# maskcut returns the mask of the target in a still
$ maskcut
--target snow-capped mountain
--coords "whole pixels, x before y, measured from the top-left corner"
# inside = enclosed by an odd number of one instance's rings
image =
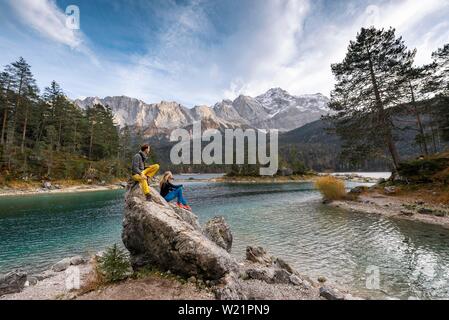
[[[266,93],[255,98],[265,109],[268,113],[268,117],[264,119],[259,123],[254,124],[257,127],[261,127],[265,126],[266,129],[272,128],[276,128],[283,131],[289,131],[303,126],[304,125],[319,119],[322,115],[326,115],[330,112],[328,108],[329,99],[321,94],[313,94],[297,96],[293,96],[284,90],[277,88],[275,89],[271,89]]]
[[[107,97],[103,99],[96,97],[89,97],[82,100],[75,100],[76,104],[83,109],[96,103],[109,106],[115,115],[116,122],[121,126],[128,125],[142,127],[145,131],[146,135],[150,136],[162,133],[167,134],[173,129],[187,127],[196,121],[202,121],[204,129],[219,129],[240,127],[244,128],[251,127],[261,129],[277,129],[281,131],[289,131],[319,119],[322,115],[326,115],[330,111],[327,107],[329,100],[321,94],[294,96],[277,87],[255,98],[241,95],[233,101],[225,100],[216,104],[212,107],[204,106],[197,106],[190,109],[175,102],[162,102],[154,104],[148,104],[140,100],[123,96]]]

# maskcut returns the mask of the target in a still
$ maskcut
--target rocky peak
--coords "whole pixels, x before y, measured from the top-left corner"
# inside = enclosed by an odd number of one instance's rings
[[[96,97],[91,97],[80,100],[75,100],[76,104],[82,108],[98,103],[104,105],[109,105],[114,113],[116,123],[121,126],[128,125],[142,127],[149,136],[157,135],[161,133],[166,134],[174,129],[190,126],[196,121],[201,121],[207,127],[203,129],[214,128],[246,128],[251,127],[261,129],[277,129],[283,131],[293,130],[318,119],[329,112],[327,107],[329,99],[321,94],[316,94],[297,96],[291,95],[286,91],[280,88],[274,88],[255,98],[249,96],[241,95],[234,100],[224,100],[211,107],[201,105],[190,109],[176,102],[162,101],[160,103],[148,104],[141,100],[124,96],[100,98]]]

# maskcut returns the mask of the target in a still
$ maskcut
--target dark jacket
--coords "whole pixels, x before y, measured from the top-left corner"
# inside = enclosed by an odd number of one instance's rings
[[[138,174],[140,175],[145,168],[145,162],[147,159],[147,158],[144,153],[144,152],[141,151],[135,155],[132,160],[132,175]]]
[[[161,187],[161,191],[160,192],[161,196],[165,198],[168,193],[172,191],[182,187],[182,185],[173,185],[172,183],[168,182],[164,183],[163,183]]]

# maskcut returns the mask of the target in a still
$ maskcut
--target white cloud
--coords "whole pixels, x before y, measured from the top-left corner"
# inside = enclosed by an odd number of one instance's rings
[[[147,54],[114,58],[112,53],[102,57],[102,64],[90,68],[93,62],[82,58],[83,54],[91,55],[86,43],[86,37],[80,32],[65,28],[65,15],[52,1],[34,0],[8,0],[22,22],[52,41],[74,49],[57,51],[68,55],[78,66],[79,72],[70,75],[64,69],[67,63],[55,70],[56,66],[52,66],[52,74],[45,76],[64,80],[68,83],[67,90],[73,91],[73,95],[127,95],[153,102],[164,100],[174,100],[190,106],[198,104],[212,104],[224,98],[235,98],[238,94],[257,95],[273,87],[281,87],[294,94],[317,93],[329,94],[335,82],[329,65],[343,60],[349,41],[353,39],[362,26],[395,27],[398,35],[402,35],[409,47],[418,49],[417,64],[428,63],[432,52],[449,40],[449,22],[446,17],[449,13],[449,0],[369,0],[363,5],[358,1],[344,3],[348,10],[330,12],[327,7],[317,7],[316,2],[308,0],[279,0],[261,1],[250,10],[242,4],[242,12],[234,12],[231,16],[217,17],[232,26],[225,32],[219,29],[209,11],[211,4],[200,0],[193,1],[188,5],[170,1],[158,15],[158,38],[149,43]],[[41,66],[39,70],[49,70],[48,66]],[[44,49],[34,57],[46,54]]]
[[[361,27],[368,27],[373,25],[379,28],[386,28],[393,27],[397,29],[397,36],[402,35],[407,45],[411,48],[418,48],[418,53],[416,59],[417,64],[429,63],[431,59],[431,53],[448,41],[449,37],[448,21],[437,24],[432,19],[433,15],[449,14],[449,1],[443,0],[418,1],[412,0],[393,0],[391,1],[383,1],[377,5],[368,5],[359,12],[353,12],[355,19],[348,14],[346,23],[327,21],[319,28],[313,31],[313,35],[306,35],[301,40],[301,51],[297,58],[297,63],[285,69],[279,69],[277,74],[271,79],[287,90],[296,93],[321,92],[327,95],[333,89],[334,79],[331,73],[330,65],[343,60],[349,41],[354,39]]]
[[[284,70],[295,61],[298,49],[297,40],[302,30],[302,24],[310,7],[308,1],[284,0],[273,0],[265,2],[253,10],[246,21],[229,21],[238,25],[237,32],[217,39],[217,31],[202,8],[200,1],[196,1],[189,6],[180,7],[169,13],[169,26],[160,36],[160,45],[156,52],[153,48],[147,55],[135,58],[133,68],[122,68],[121,75],[126,78],[123,89],[126,92],[155,92],[164,99],[176,99],[182,102],[187,101],[189,105],[206,103],[211,104],[222,98],[234,98],[239,94],[258,94],[271,87],[273,78],[280,70]],[[209,42],[210,38],[214,41],[212,46]]]
[[[332,20],[332,15],[329,11],[317,17],[323,19],[322,23],[316,23],[317,28],[305,34],[303,27],[306,20],[313,13],[314,5],[309,1],[278,0],[265,2],[252,12],[245,21],[231,21],[238,25],[237,32],[221,39],[219,43],[211,47],[202,38],[217,35],[213,24],[208,18],[199,1],[194,2],[191,6],[183,7],[173,11],[169,17],[175,21],[161,36],[161,45],[159,50],[139,58],[132,71],[128,69],[124,70],[124,75],[128,80],[124,91],[136,94],[140,92],[157,92],[154,96],[186,102],[191,105],[206,103],[211,104],[223,98],[234,99],[238,94],[258,95],[273,87],[281,87],[295,94],[320,92],[328,95],[333,87],[334,79],[329,66],[343,59],[350,40],[354,39],[361,27],[373,25],[377,27],[396,27],[398,35],[403,35],[408,46],[418,48],[417,63],[421,64],[429,61],[431,53],[448,39],[447,22],[436,24],[431,20],[432,16],[447,10],[448,0],[417,1],[413,0],[383,0],[360,7],[348,4],[351,10],[339,13],[339,20]]]
[[[91,59],[94,64],[99,64],[98,60],[86,44],[86,38],[80,30],[68,28],[66,25],[66,16],[64,12],[59,9],[53,0],[8,0],[9,4],[13,9],[24,25],[33,29],[43,36],[57,43],[60,43],[85,54]]]

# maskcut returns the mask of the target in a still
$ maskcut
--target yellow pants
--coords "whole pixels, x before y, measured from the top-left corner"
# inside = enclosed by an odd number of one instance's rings
[[[139,182],[141,188],[144,194],[146,195],[150,193],[150,190],[148,184],[147,179],[138,174],[136,174],[132,176],[133,180]],[[150,166],[143,171],[142,172],[145,176],[151,178],[158,172],[160,167],[158,164],[155,164]]]

